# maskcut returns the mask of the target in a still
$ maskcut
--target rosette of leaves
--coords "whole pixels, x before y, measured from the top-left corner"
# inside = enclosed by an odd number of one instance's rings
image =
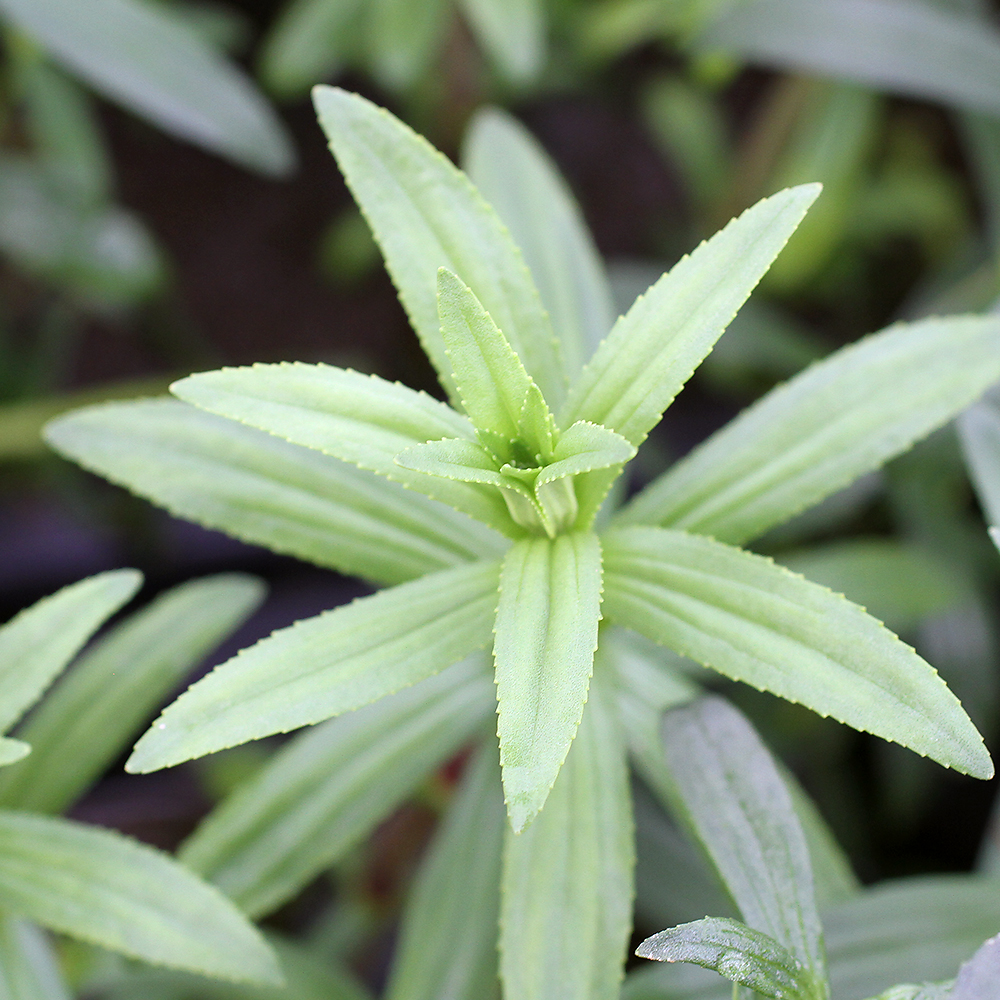
[[[614,997],[630,929],[633,855],[626,753],[631,704],[656,710],[691,697],[694,686],[630,635],[630,629],[723,673],[983,778],[994,771],[980,736],[936,672],[883,626],[849,601],[739,546],[873,469],[955,415],[1000,376],[1000,319],[963,317],[896,325],[840,352],[775,390],[623,506],[617,487],[624,467],[766,271],[818,193],[816,184],[784,191],[757,204],[666,273],[615,322],[603,269],[570,195],[544,154],[514,122],[493,112],[477,118],[465,153],[476,184],[394,117],[355,95],[319,87],[315,101],[334,154],[384,253],[391,276],[451,404],[372,376],[321,365],[259,365],[192,376],[175,385],[176,399],[98,406],[52,422],[47,438],[62,453],[187,517],[389,588],[281,631],[222,665],[172,704],[137,745],[127,767],[145,772],[266,735],[332,719],[296,739],[196,832],[180,855],[253,913],[265,913],[291,896],[387,814],[428,770],[478,732],[497,708],[502,782],[510,823],[502,833],[492,735],[455,802],[407,915],[390,997],[437,997],[448,981],[459,995],[489,995],[496,982],[496,919],[500,915],[500,970],[506,997]],[[481,652],[492,648],[496,701]]]

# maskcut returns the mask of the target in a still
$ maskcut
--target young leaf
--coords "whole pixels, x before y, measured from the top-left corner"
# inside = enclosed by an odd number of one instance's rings
[[[412,445],[445,438],[475,439],[474,429],[467,419],[426,394],[380,378],[326,365],[284,363],[205,372],[180,380],[171,387],[176,396],[204,410],[229,418],[374,472],[447,503],[503,531],[511,522],[496,491],[485,491],[477,485],[414,473],[395,463],[395,456]]]
[[[386,994],[387,1000],[489,1000],[498,994],[497,941],[501,855],[506,819],[499,783],[495,744],[490,739],[477,750],[417,876],[404,914],[398,947]]]
[[[704,537],[656,528],[630,528],[606,533],[602,538],[605,556],[605,616],[727,675],[904,746],[965,773],[986,779],[992,775],[993,765],[979,735],[963,709],[933,668],[859,607],[763,558]]]
[[[395,462],[402,468],[457,481],[487,484],[499,487],[511,485],[497,469],[497,461],[487,448],[475,442],[461,439],[447,439],[438,441],[432,441],[406,448],[395,457]]]
[[[555,165],[530,133],[515,119],[497,108],[478,110],[467,131],[463,153],[463,166],[489,203],[494,206],[523,253],[561,343],[566,372],[571,384],[612,326],[615,314],[609,283],[602,262],[576,202]]]
[[[636,956],[659,961],[692,963],[713,970],[728,979],[773,1000],[785,1000],[790,996],[802,1000],[819,995],[809,972],[791,952],[772,937],[732,919],[708,917],[665,930],[644,940],[636,950]]]
[[[822,930],[813,895],[813,878],[806,842],[787,791],[766,748],[744,717],[721,698],[706,697],[688,706],[672,710],[664,718],[662,728],[665,751],[686,815],[749,925],[773,939],[801,965],[800,980],[809,987],[803,995],[821,998],[828,996]]]
[[[596,534],[563,534],[554,539],[534,538],[516,543],[505,558],[501,572],[494,645],[498,707],[498,731],[505,797],[512,827],[518,834],[542,808],[575,736],[587,698],[597,640],[602,587],[601,548]]]
[[[518,249],[496,215],[464,175],[423,139],[387,112],[356,95],[324,86],[313,91],[317,112],[345,178],[384,252],[387,266],[414,327],[453,403],[459,402],[440,331],[435,290],[437,268],[446,267],[466,282],[504,334],[551,406],[559,406],[565,391],[565,380],[554,335],[540,299]]]
[[[985,516],[988,523],[1000,524],[1000,398],[981,401],[964,412],[957,422],[959,437],[966,462]]]
[[[634,852],[630,800],[625,755],[613,708],[613,678],[597,673],[577,736],[544,809],[520,835],[507,829],[501,901],[500,951],[505,1000],[612,1000],[618,996],[624,954],[630,932]]]
[[[44,932],[29,922],[5,915],[0,915],[0,995],[7,1000],[72,1000],[70,989],[61,972],[58,959]]]
[[[272,175],[288,174],[294,166],[295,153],[279,118],[245,75],[163,7],[131,0],[89,0],[85,5],[73,0],[0,0],[0,13],[28,34],[35,37],[50,53],[105,95],[176,135],[251,168]]]
[[[540,0],[462,0],[462,6],[479,43],[510,82],[526,82],[535,78],[544,66],[545,30],[543,5]]]
[[[38,700],[55,677],[62,671],[99,626],[134,595],[142,583],[142,575],[134,570],[120,570],[100,574],[71,585],[25,609],[0,629],[0,732],[6,731]],[[17,750],[7,741],[3,754],[10,761]]]
[[[736,314],[820,192],[820,186],[812,184],[783,191],[758,203],[682,260],[650,288],[615,325],[574,384],[559,417],[563,429],[582,419],[606,426],[636,445],[641,443]]]
[[[63,820],[5,811],[0,813],[0,906],[56,930],[144,960],[232,980],[280,985],[283,980],[275,957],[259,933],[220,892],[202,882],[167,855],[112,832]]]
[[[1000,995],[1000,934],[986,941],[969,961],[962,964],[950,995],[950,1000],[996,1000]]]
[[[548,442],[526,440],[522,416],[532,383],[520,360],[503,334],[471,290],[458,278],[444,267],[437,272],[438,307],[441,323],[441,334],[463,406],[476,428],[486,430],[511,441],[522,440],[529,449],[538,454],[537,462],[547,460],[553,432],[549,429]],[[551,420],[546,411],[547,423]]]
[[[264,595],[264,587],[258,579],[236,573],[190,581],[163,594],[142,611],[131,616],[94,644],[47,696],[18,733],[34,746],[32,757],[0,774],[0,806],[57,814],[65,809],[103,773],[162,703],[201,660],[257,607]]]
[[[279,732],[286,732],[360,707],[435,674],[473,652],[489,645],[497,598],[498,564],[480,562],[436,573],[363,598],[275,632],[213,670],[168,707],[137,744],[125,767],[132,772],[144,773]]]
[[[724,50],[754,62],[811,74],[844,78],[899,94],[941,101],[960,108],[979,109],[996,114],[1000,111],[1000,35],[988,20],[922,0],[755,0],[725,5],[721,18],[698,39],[698,47]]]
[[[543,469],[536,482],[536,488],[564,477],[622,465],[635,456],[636,448],[620,435],[602,426],[583,421],[577,421],[560,436],[553,452],[552,462]]]
[[[506,547],[506,540],[480,523],[376,475],[168,398],[90,407],[59,418],[46,427],[46,440],[65,456],[185,518],[252,543],[380,583],[395,584],[478,557],[498,558]]]
[[[876,468],[958,414],[1000,377],[1000,316],[925,319],[912,324],[897,324],[843,349],[763,397],[652,483],[622,513],[620,523],[655,523],[705,534],[736,545],[748,541]]]
[[[483,657],[475,656],[413,687],[303,733],[285,745],[256,777],[218,807],[181,847],[180,860],[219,886],[248,914],[264,915],[283,903],[355,845],[397,806],[429,771],[453,753],[487,720],[496,702]]]

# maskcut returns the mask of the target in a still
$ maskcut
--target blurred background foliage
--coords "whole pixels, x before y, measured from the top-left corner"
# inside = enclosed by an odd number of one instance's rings
[[[250,568],[272,584],[265,608],[211,662],[280,626],[358,594],[360,586],[172,520],[46,454],[37,433],[49,416],[86,400],[162,393],[176,375],[217,365],[283,360],[330,361],[434,390],[433,379],[380,265],[379,254],[325,149],[307,99],[311,85],[331,81],[373,97],[457,158],[466,121],[483,103],[503,104],[528,125],[565,173],[609,263],[622,307],[689,248],[761,197],[792,184],[820,179],[825,192],[761,286],[639,457],[639,474],[649,478],[762,392],[837,347],[902,317],[992,309],[1000,296],[1000,6],[981,0],[0,0],[0,604],[4,617],[77,577],[122,564],[141,566],[151,594],[203,572]],[[966,468],[971,430],[947,431],[762,540],[758,549],[869,607],[937,666],[997,750],[1000,649],[1000,572]],[[744,688],[730,691],[813,795],[866,881],[902,873],[969,868],[979,849],[994,793],[906,753]],[[454,781],[442,773],[334,873],[278,917],[284,930],[305,928],[314,955],[345,957],[376,980],[403,887]],[[176,771],[132,779],[113,772],[74,811],[171,847],[211,804],[257,768],[270,751],[255,744]],[[640,842],[669,838],[652,818]]]

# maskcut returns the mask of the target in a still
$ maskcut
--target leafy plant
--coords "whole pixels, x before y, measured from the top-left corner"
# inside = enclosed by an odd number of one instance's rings
[[[315,101],[334,154],[385,255],[388,269],[452,405],[381,379],[322,365],[260,365],[190,376],[173,386],[181,401],[155,400],[90,408],[50,423],[47,438],[62,453],[182,515],[391,588],[277,632],[215,670],[170,706],[136,746],[127,768],[146,772],[267,735],[332,719],[292,741],[184,844],[180,857],[253,914],[264,914],[291,896],[388,813],[429,769],[476,736],[497,704],[501,776],[510,824],[501,836],[496,786],[480,756],[441,836],[451,862],[434,861],[408,915],[395,997],[439,996],[446,980],[458,995],[487,995],[495,986],[493,940],[500,907],[500,971],[506,997],[611,997],[618,987],[630,924],[633,854],[626,748],[652,768],[656,739],[636,743],[662,709],[690,699],[697,690],[670,655],[651,653],[636,632],[718,671],[983,778],[994,772],[980,736],[936,672],[860,607],[740,546],[875,468],[968,406],[1000,375],[1000,319],[964,317],[895,325],[817,364],[770,394],[623,505],[621,471],[739,309],[820,192],[815,184],[783,191],[754,206],[670,270],[614,324],[604,272],[566,187],[534,143],[511,120],[492,112],[476,119],[466,152],[470,171],[498,214],[463,174],[396,119],[356,95],[320,87]],[[431,924],[441,907],[464,933],[460,954]],[[464,922],[446,902],[456,885],[464,892]],[[501,902],[494,881],[472,877],[484,864],[500,874]],[[493,647],[496,703],[482,651]],[[489,862],[470,848],[471,837],[492,845]]]
[[[250,983],[281,983],[281,975],[273,951],[231,903],[163,853],[107,830],[49,816],[71,805],[101,773],[181,677],[258,604],[263,592],[255,579],[233,575],[191,582],[161,596],[150,606],[124,620],[94,645],[17,730],[17,737],[0,740],[0,825],[0,988],[15,998],[65,994],[52,950],[32,922],[149,962]],[[0,724],[7,731],[35,704],[98,627],[133,596],[143,579],[135,570],[119,570],[81,581],[25,610],[0,630]]]

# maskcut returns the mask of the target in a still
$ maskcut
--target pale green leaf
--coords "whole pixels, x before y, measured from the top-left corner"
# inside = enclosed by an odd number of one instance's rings
[[[0,766],[4,766],[19,761],[28,755],[31,751],[31,745],[19,740],[4,737],[0,739]]]
[[[143,576],[136,570],[118,570],[100,574],[71,585],[23,610],[0,629],[0,732],[6,731],[34,704],[100,625],[131,598],[141,586]],[[13,751],[11,747],[7,752],[8,760]]]
[[[62,820],[0,811],[0,906],[56,930],[147,961],[232,980],[278,984],[283,980],[275,957],[259,933],[220,892],[202,882],[167,855],[111,831]]]
[[[188,582],[161,595],[146,608],[123,621],[87,651],[17,732],[35,748],[30,758],[0,774],[0,806],[56,814],[68,807],[101,775],[183,679],[261,603],[265,589],[258,579],[238,574],[227,574]]]
[[[510,519],[498,494],[474,484],[438,478],[406,469],[395,462],[395,456],[412,445],[443,438],[475,439],[474,429],[467,419],[428,395],[380,378],[327,365],[285,363],[205,372],[180,380],[171,387],[173,393],[186,402],[213,413],[268,432],[291,443],[304,446],[378,474],[460,509],[501,530],[510,529]]]
[[[444,266],[467,283],[503,333],[552,407],[559,406],[566,388],[557,344],[539,296],[518,249],[497,216],[464,175],[423,139],[387,112],[356,95],[332,88],[319,88],[313,93],[319,117],[344,176],[383,250],[387,266],[411,320],[451,399],[459,402],[439,326],[436,297],[436,272]]]
[[[498,563],[477,563],[446,570],[380,592],[277,631],[216,668],[167,708],[138,742],[125,770],[141,774],[269,735],[309,725],[360,707],[422,680],[490,644],[499,575]]]
[[[989,527],[989,533],[995,544],[1000,551],[1000,527]]]
[[[758,203],[686,257],[661,278],[620,318],[575,382],[559,418],[562,428],[582,419],[610,427],[637,446],[643,440],[729,324],[820,192],[819,185],[803,185],[777,194]]]
[[[791,952],[772,937],[731,919],[706,917],[658,933],[644,940],[635,951],[637,956],[658,961],[691,963],[714,970],[726,978],[774,1000],[785,1000],[790,996],[804,1000],[817,994],[808,971]]]
[[[176,135],[251,168],[270,174],[286,174],[294,167],[295,154],[282,123],[248,78],[164,7],[135,0],[88,0],[84,5],[74,0],[0,0],[0,13],[41,43],[52,55],[109,98],[138,113]]]
[[[977,951],[970,960],[962,965],[957,976],[949,1000],[996,1000],[1000,994],[1000,934],[986,941]]]
[[[902,95],[941,101],[958,107],[1000,113],[1000,34],[988,20],[923,0],[753,0],[725,5],[722,16],[697,41],[702,49],[722,49],[749,61],[813,75],[840,77]]]
[[[560,478],[621,465],[630,460],[636,454],[636,448],[620,435],[602,426],[579,420],[561,434],[553,452],[553,461],[543,469],[536,482],[536,487]]]
[[[981,401],[964,412],[957,422],[959,437],[968,468],[985,516],[988,523],[1000,524],[1000,398]]]
[[[368,0],[366,13],[368,17],[368,44],[372,69],[379,82],[392,89],[403,90],[413,87],[419,78],[428,71],[438,54],[448,22],[449,5],[446,0],[425,0],[417,5],[410,0]]]
[[[7,1000],[71,1000],[70,990],[62,975],[57,957],[44,932],[29,922],[0,914],[0,996]]]
[[[505,551],[505,540],[484,526],[395,483],[315,452],[167,398],[87,408],[57,419],[46,427],[46,440],[65,456],[183,517],[277,551],[381,583],[397,583],[481,556],[494,559]]]
[[[768,751],[744,716],[719,697],[706,697],[690,705],[675,709],[665,715],[662,726],[665,755],[686,816],[719,872],[747,924],[773,939],[801,965],[800,981],[808,986],[807,996],[828,997],[822,929],[815,903],[812,871],[806,841],[788,793]]]
[[[539,0],[462,0],[462,7],[480,45],[509,80],[516,83],[528,82],[536,78],[544,66],[545,54],[545,28],[543,3]]]
[[[265,39],[259,62],[261,76],[266,86],[278,96],[291,97],[305,94],[311,86],[333,76],[340,68],[342,60],[350,46],[352,34],[357,32],[357,16],[362,7],[362,0],[292,0],[283,7]]]
[[[496,701],[483,658],[476,656],[413,687],[303,733],[284,746],[255,778],[222,803],[181,847],[180,860],[222,888],[247,914],[266,914],[296,894],[305,884],[353,847],[402,802],[428,771],[454,753],[490,717]]]
[[[860,537],[780,554],[779,561],[793,571],[846,597],[862,607],[897,633],[912,629],[928,616],[952,609],[966,597],[968,590],[951,563],[927,549],[891,538]]]
[[[505,1000],[617,1000],[631,924],[634,847],[626,761],[613,707],[613,679],[598,672],[593,678],[591,694],[576,738],[544,809],[522,833],[506,832],[500,930],[501,969]]]
[[[984,778],[993,775],[993,765],[979,735],[961,706],[933,668],[859,607],[765,559],[704,537],[656,528],[631,528],[603,535],[605,559],[605,616],[727,675],[909,748],[957,770]]]
[[[502,563],[494,645],[498,707],[498,729],[505,798],[513,831],[520,832],[542,808],[576,734],[587,698],[597,640],[602,588],[601,545],[593,533],[563,534],[554,539],[534,538],[515,543]]]
[[[476,427],[513,441],[525,438],[522,415],[532,382],[511,345],[472,291],[450,271],[440,268],[437,275],[437,288],[441,333],[464,409]],[[524,440],[525,445],[540,456],[535,461],[541,461],[542,441]]]
[[[612,326],[615,315],[608,280],[600,257],[570,190],[543,148],[518,121],[497,108],[477,111],[467,132],[463,152],[463,165],[486,199],[493,205],[521,249],[561,344],[566,371],[571,383]]]
[[[495,745],[491,739],[477,750],[417,875],[404,914],[397,951],[386,994],[387,1000],[489,1000],[498,996],[497,935],[502,846],[506,824]]]
[[[509,482],[497,469],[497,461],[487,448],[475,442],[461,439],[448,439],[419,444],[405,449],[395,457],[395,461],[401,468],[443,478],[465,482],[514,487],[514,483]]]
[[[1000,377],[1000,316],[929,319],[910,324],[898,324],[843,349],[763,397],[651,484],[622,512],[623,523],[657,523],[705,534],[736,544],[752,539],[879,466],[961,412]]]

